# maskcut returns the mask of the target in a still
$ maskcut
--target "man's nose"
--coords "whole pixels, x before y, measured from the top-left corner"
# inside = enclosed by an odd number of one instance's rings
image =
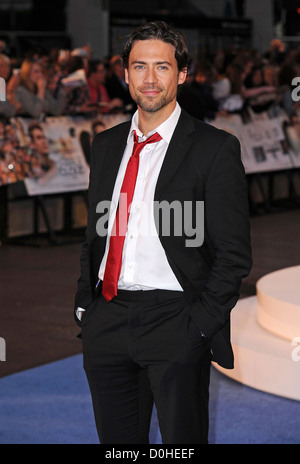
[[[151,68],[148,68],[145,74],[144,81],[144,82],[148,84],[152,84],[156,82],[157,82],[157,78],[155,69]]]

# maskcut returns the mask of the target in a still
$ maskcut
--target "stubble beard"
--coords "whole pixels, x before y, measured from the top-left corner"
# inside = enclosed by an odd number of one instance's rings
[[[160,98],[154,97],[146,97],[137,93],[136,93],[133,98],[138,107],[140,107],[143,111],[151,113],[157,112],[166,106],[173,101],[173,96],[161,95]]]

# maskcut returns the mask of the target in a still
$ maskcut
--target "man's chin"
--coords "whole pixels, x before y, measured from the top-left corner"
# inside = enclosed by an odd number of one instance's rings
[[[154,112],[158,111],[167,105],[168,102],[164,99],[160,99],[156,101],[155,97],[148,97],[146,100],[141,98],[137,98],[136,101],[137,106],[141,108],[143,111],[150,112]]]

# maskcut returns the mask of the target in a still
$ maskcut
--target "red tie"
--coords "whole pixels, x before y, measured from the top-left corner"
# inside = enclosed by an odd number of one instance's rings
[[[139,162],[139,154],[146,144],[158,142],[162,138],[159,134],[155,133],[143,142],[138,143],[138,138],[134,130],[134,145],[132,154],[128,162],[123,182],[121,189],[119,202],[114,225],[112,231],[104,276],[103,280],[102,293],[106,300],[109,301],[117,295],[117,286],[122,264],[122,253],[129,216],[129,207],[132,202],[138,172]]]

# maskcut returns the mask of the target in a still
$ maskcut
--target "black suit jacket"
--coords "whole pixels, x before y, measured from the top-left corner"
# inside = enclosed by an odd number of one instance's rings
[[[187,299],[191,306],[191,316],[199,328],[211,341],[213,360],[226,368],[233,368],[233,354],[230,341],[230,312],[237,302],[242,278],[248,275],[252,264],[247,189],[244,170],[240,156],[240,146],[236,137],[191,117],[183,109],[167,151],[158,179],[154,197],[155,203],[165,201],[169,202],[178,201],[183,205],[188,202],[204,201],[204,243],[200,246],[187,248],[184,230],[180,237],[172,226],[169,235],[163,233],[163,227],[158,227],[158,234],[170,265],[183,288]],[[81,270],[75,302],[75,308],[80,306],[86,309],[97,295],[95,288],[99,268],[105,249],[106,237],[97,236],[96,226],[101,214],[95,213],[98,202],[111,199],[115,181],[126,144],[131,122],[126,122],[96,135],[92,145],[89,198],[88,224],[81,257]]]

